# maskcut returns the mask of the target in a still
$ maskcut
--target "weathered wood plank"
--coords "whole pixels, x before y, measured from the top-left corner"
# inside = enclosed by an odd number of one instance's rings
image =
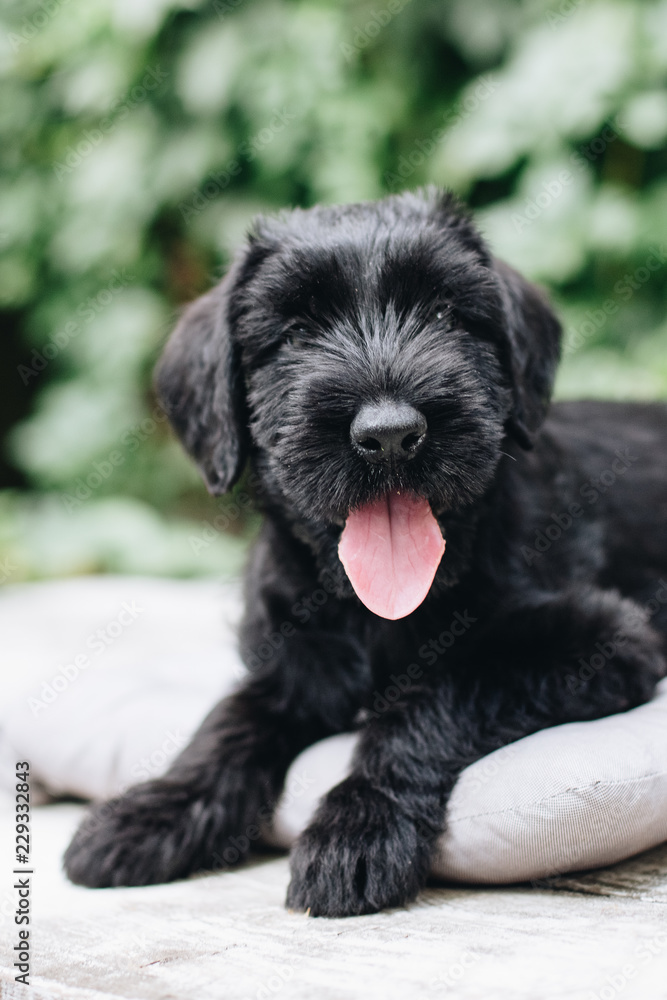
[[[548,887],[555,890],[566,890],[596,895],[630,897],[650,902],[667,904],[667,843],[611,867],[589,872],[556,877],[548,881]]]
[[[278,997],[293,1000],[355,1000],[359,997],[400,1000],[450,994],[459,1000],[534,999],[604,1000],[616,986],[625,1000],[657,1000],[664,997],[667,948],[664,897],[657,901],[657,886],[664,886],[666,853],[658,850],[597,875],[578,876],[588,890],[565,891],[567,879],[550,889],[525,886],[498,888],[430,887],[411,908],[344,920],[312,919],[285,911],[283,903],[288,876],[287,858],[268,854],[241,869],[163,886],[93,891],[67,884],[60,870],[61,854],[81,813],[80,806],[60,805],[36,808],[33,825],[35,854],[32,988],[30,993],[11,984],[10,937],[4,924],[0,977],[8,1000],[225,1000]],[[620,890],[612,894],[594,892],[595,876]],[[10,826],[6,812],[4,838]]]

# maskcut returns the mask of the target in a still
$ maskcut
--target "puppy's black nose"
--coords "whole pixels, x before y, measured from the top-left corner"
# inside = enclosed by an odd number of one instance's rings
[[[369,462],[390,464],[411,459],[419,452],[423,445],[426,437],[427,423],[424,415],[407,403],[387,401],[376,404],[367,404],[358,412],[351,425],[350,436],[355,449]]]

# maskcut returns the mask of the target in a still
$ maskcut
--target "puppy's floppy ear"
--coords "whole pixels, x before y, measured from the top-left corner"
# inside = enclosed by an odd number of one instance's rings
[[[549,407],[560,351],[561,326],[542,292],[502,261],[494,260],[493,265],[499,283],[504,316],[505,347],[513,395],[513,408],[507,423],[507,430],[526,449],[532,448],[532,435],[542,423]]]
[[[229,312],[231,294],[239,280],[242,264],[237,262],[218,286],[188,306],[171,336],[156,368],[154,382],[159,400],[186,449],[195,460],[211,493],[217,495],[228,491],[241,474],[248,453],[248,434],[239,348],[233,342]]]

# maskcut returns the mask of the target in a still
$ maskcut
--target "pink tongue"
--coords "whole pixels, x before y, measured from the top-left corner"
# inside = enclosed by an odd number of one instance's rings
[[[394,493],[349,513],[339,544],[339,557],[357,595],[366,607],[380,617],[393,620],[405,617],[421,604],[428,592],[445,548],[445,543],[428,501],[409,494]]]

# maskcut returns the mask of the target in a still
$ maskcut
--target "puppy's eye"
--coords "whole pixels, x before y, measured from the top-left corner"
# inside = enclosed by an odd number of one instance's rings
[[[301,346],[306,342],[307,332],[304,327],[296,326],[287,330],[285,336],[285,343],[291,346],[297,347]]]

